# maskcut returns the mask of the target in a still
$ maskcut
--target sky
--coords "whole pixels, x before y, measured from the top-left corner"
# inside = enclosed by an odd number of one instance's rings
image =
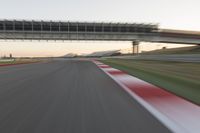
[[[193,30],[200,31],[200,7],[199,9],[200,1],[198,0],[0,0],[0,19],[16,19],[41,20],[78,21],[101,22],[128,22],[132,23],[136,22],[141,23],[158,23],[161,28],[167,28],[187,30]],[[63,43],[59,42],[49,42],[51,43],[43,42],[26,42],[14,41],[10,42],[0,41],[0,55],[4,54],[8,54],[10,52],[14,53],[18,56],[45,56],[52,55],[54,56],[62,54],[73,53],[88,53],[96,51],[114,49],[126,49],[131,47],[130,43],[124,42],[83,42],[67,42]],[[148,48],[144,47],[144,50],[148,50]],[[152,47],[156,47],[152,45]],[[55,49],[57,50],[55,53]]]

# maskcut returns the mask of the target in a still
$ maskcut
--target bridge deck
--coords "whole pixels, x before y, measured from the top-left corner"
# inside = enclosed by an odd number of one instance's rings
[[[134,40],[150,42],[176,43],[189,44],[200,44],[200,34],[192,32],[187,32],[172,30],[164,31],[158,28],[158,25],[154,24],[147,24],[125,23],[99,23],[77,22],[65,22],[43,21],[28,21],[22,20],[24,21],[12,20],[0,20],[0,39],[14,39],[41,40],[100,40],[123,41],[134,41]]]

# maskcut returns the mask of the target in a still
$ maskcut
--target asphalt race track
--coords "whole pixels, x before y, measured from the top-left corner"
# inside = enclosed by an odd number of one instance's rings
[[[11,66],[5,67],[0,67],[0,133],[166,133],[170,131],[139,104],[116,83],[93,63],[89,61],[71,60],[58,60],[53,62]]]

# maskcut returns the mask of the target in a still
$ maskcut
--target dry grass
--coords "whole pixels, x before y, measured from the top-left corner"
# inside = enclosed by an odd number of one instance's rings
[[[7,61],[3,61],[1,62],[0,60],[0,65],[5,65],[15,64],[19,64],[32,63],[41,61],[38,59],[15,59],[13,60]]]

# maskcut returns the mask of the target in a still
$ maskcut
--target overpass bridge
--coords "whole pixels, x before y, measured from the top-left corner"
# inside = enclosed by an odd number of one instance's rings
[[[31,20],[33,21],[21,20],[0,20],[0,39],[28,40],[89,40],[122,41],[133,41],[133,46],[137,46],[140,41],[147,42],[175,43],[186,44],[200,44],[200,33],[196,32],[192,32],[176,30],[169,30],[159,29],[159,26],[156,24],[147,24],[125,23],[100,23],[78,22],[65,22],[57,21],[59,22],[51,21],[37,21]]]

